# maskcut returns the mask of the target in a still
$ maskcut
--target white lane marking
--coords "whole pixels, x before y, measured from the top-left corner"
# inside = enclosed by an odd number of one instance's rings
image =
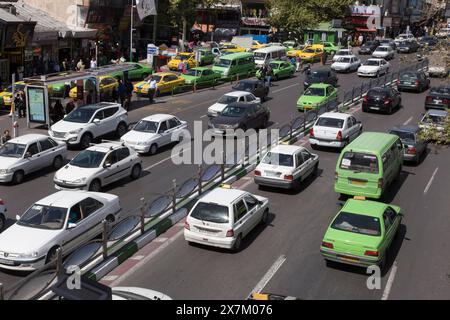
[[[116,280],[118,277],[118,276],[113,275],[111,276],[106,276],[102,278],[103,281],[107,281],[108,282]]]
[[[276,93],[289,89],[293,87],[298,86],[301,84],[297,83],[292,85],[276,90],[271,93]]]
[[[389,277],[387,281],[386,286],[383,292],[383,294],[381,300],[387,300],[389,296],[392,286],[394,280],[396,275],[397,269],[397,261],[394,261]]]
[[[257,285],[254,288],[250,293],[249,296],[250,297],[252,293],[260,293],[268,283],[283,264],[286,260],[286,256],[285,255],[281,255],[274,263],[267,272]]]
[[[160,247],[153,251],[147,256],[143,259],[141,260],[135,265],[127,270],[124,274],[120,275],[118,279],[109,285],[112,287],[118,286],[121,282],[122,283],[128,278],[132,275],[136,273],[138,270],[144,266],[152,259],[166,248],[172,243],[177,240],[180,236],[184,234],[184,229],[182,229],[174,236],[167,241],[163,243]]]
[[[438,166],[434,171],[429,181],[424,190],[424,194],[428,194],[427,193],[429,190],[431,186],[437,172],[439,168]]]
[[[156,237],[153,241],[153,242],[162,243],[167,241],[169,239],[165,237],[158,237],[157,239]]]
[[[412,115],[408,120],[403,123],[403,125],[406,125],[410,123],[413,119]]]
[[[143,170],[146,171],[150,170],[155,167],[169,160],[170,160],[176,156],[177,156],[179,155],[175,155],[168,157],[148,167]],[[190,151],[190,148],[185,148],[187,149],[183,149],[186,151]]]
[[[204,115],[200,117],[200,119],[208,117],[206,116],[208,115]]]
[[[143,255],[136,255],[138,256],[134,256],[128,259],[132,260],[136,260],[139,261],[143,259],[144,258],[146,257]]]

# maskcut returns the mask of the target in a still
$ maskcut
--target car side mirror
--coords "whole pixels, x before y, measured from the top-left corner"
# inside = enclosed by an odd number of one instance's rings
[[[26,152],[24,158],[30,158],[32,155],[30,152]]]
[[[67,228],[68,229],[73,229],[77,227],[77,224],[75,223],[68,223]]]
[[[256,98],[255,101],[255,102],[259,104],[260,102],[261,104],[261,99],[260,98]]]
[[[158,134],[163,134],[165,131],[166,130],[160,129],[158,132]]]
[[[104,166],[104,168],[110,168],[111,167],[111,163],[105,163]]]
[[[95,124],[99,124],[100,123],[100,119],[97,119],[97,118],[93,120],[94,125]]]
[[[15,219],[16,217],[16,221],[19,221],[21,217],[18,215],[16,215]]]
[[[63,118],[66,118],[67,116],[67,114],[65,114]]]

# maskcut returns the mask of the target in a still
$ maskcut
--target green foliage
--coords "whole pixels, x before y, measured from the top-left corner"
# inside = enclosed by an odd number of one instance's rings
[[[443,125],[438,127],[436,124],[428,124],[425,126],[421,127],[420,133],[419,135],[421,139],[432,142],[438,145],[446,145],[450,144],[450,116],[447,116]]]

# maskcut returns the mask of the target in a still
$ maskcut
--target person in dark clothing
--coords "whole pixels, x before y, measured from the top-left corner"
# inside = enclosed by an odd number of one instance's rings
[[[24,96],[21,91],[19,92],[17,92],[15,98],[14,103],[17,110],[18,110],[19,118],[23,118],[26,116],[26,112],[25,107],[26,109],[25,103]]]
[[[65,114],[63,105],[62,104],[60,100],[57,100],[53,108],[53,122],[55,123],[63,119]]]
[[[68,114],[75,109],[75,104],[73,100],[71,100],[66,104],[65,113]]]
[[[123,107],[124,103],[126,94],[126,88],[122,80],[120,78],[119,80],[119,84],[117,89],[118,97],[120,101],[120,103]]]
[[[7,141],[11,140],[11,138],[10,131],[8,130],[4,130],[3,135],[1,137],[1,144],[5,144]]]
[[[124,106],[128,112],[131,105],[132,96],[133,90],[133,85],[130,80],[126,80],[125,84],[126,94],[126,98]]]

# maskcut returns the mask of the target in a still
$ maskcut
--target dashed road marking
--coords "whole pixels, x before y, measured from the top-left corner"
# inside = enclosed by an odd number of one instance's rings
[[[274,263],[267,272],[257,285],[254,288],[250,293],[249,298],[252,293],[260,293],[265,287],[275,274],[280,268],[286,260],[286,256],[285,255],[281,255]]]
[[[175,157],[179,155],[177,154],[178,155],[173,155],[169,157],[165,158],[158,162],[144,169],[144,171],[148,171],[157,166],[169,160],[170,160]],[[184,150],[185,152],[190,151],[191,148],[187,148],[185,149]]]
[[[146,256],[142,255],[136,255],[138,256],[134,256],[128,259],[132,260],[136,260],[140,261],[141,260]]]
[[[288,86],[285,87],[274,91],[271,93],[275,93],[273,94],[289,89],[293,87],[301,85],[299,83],[295,83],[295,84]]]
[[[103,281],[111,282],[116,280],[119,276],[113,275],[109,276],[106,276],[102,278],[102,282]]]
[[[169,239],[165,237],[158,237],[153,240],[153,241],[158,243],[162,243],[167,241]]]
[[[386,286],[383,292],[383,294],[381,300],[387,300],[389,296],[392,286],[394,280],[396,275],[397,269],[397,263],[398,262],[394,261],[389,277],[387,281]]]
[[[438,171],[439,167],[437,167],[434,171],[429,181],[424,190],[424,195],[425,193],[426,195],[429,190],[431,186],[436,174]]]
[[[410,123],[413,119],[412,115],[408,120],[403,123],[403,125],[406,125]]]

